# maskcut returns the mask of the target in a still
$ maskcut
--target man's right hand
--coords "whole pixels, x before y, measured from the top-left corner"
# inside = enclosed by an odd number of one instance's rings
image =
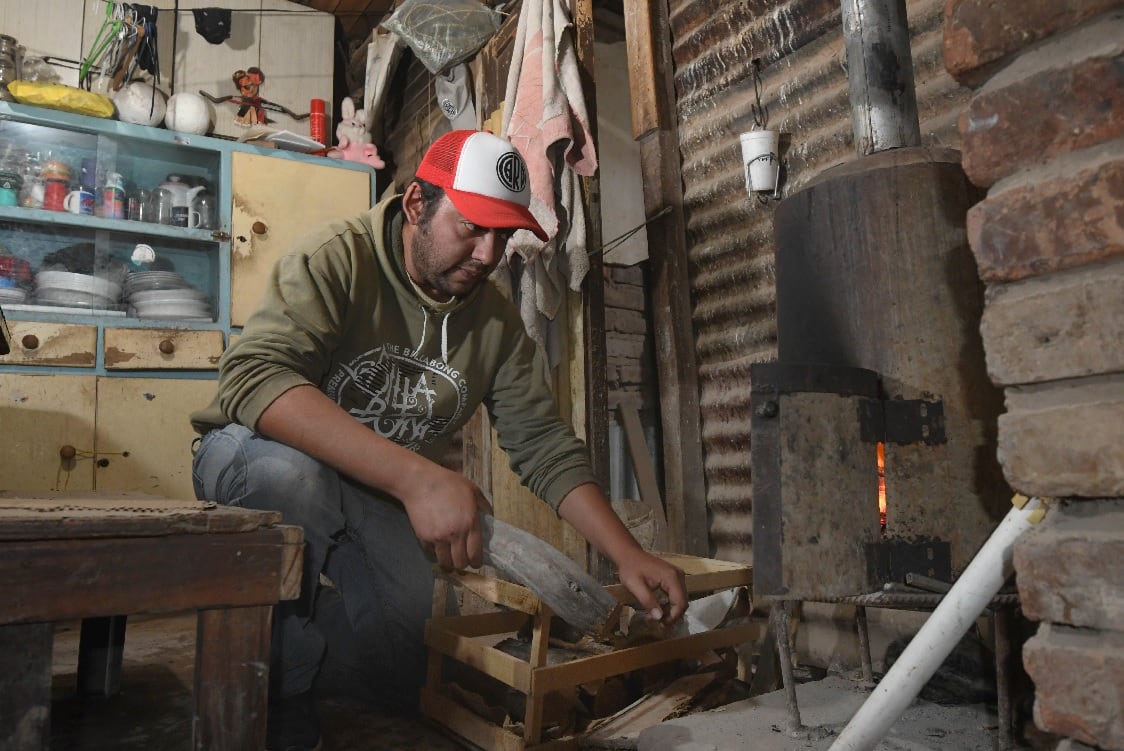
[[[481,567],[483,560],[482,538],[478,517],[480,511],[491,513],[492,507],[481,490],[468,478],[434,464],[432,471],[426,473],[424,481],[415,485],[416,489],[401,497],[412,526],[423,548],[434,555],[441,568],[447,570]]]
[[[349,415],[314,386],[302,385],[287,390],[261,414],[257,430],[317,458],[358,481],[397,498],[402,502],[422,546],[433,554],[441,567],[447,570],[481,566],[483,557],[481,533],[477,515],[481,510],[491,513],[491,506],[482,492],[472,481],[378,435]]]

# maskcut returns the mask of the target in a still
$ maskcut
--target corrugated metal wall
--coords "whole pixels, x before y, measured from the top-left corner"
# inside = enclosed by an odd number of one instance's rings
[[[769,128],[781,130],[782,198],[827,168],[857,158],[853,145],[839,0],[741,0],[669,0],[693,301],[712,552],[720,559],[751,561],[749,364],[776,358],[773,220],[774,201],[751,200],[745,193],[738,134],[753,127],[754,59],[760,59],[760,90]],[[913,0],[907,3],[923,144],[959,147],[956,120],[969,95],[944,72],[942,53],[943,0]]]

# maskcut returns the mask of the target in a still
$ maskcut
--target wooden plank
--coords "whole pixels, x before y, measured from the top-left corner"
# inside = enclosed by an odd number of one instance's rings
[[[535,619],[530,650],[529,664],[532,668],[532,677],[530,689],[525,701],[524,739],[527,744],[534,744],[540,742],[543,728],[544,708],[546,692],[539,689],[534,679],[535,670],[546,665],[549,642],[550,625],[551,619],[550,615],[543,615]]]
[[[206,607],[276,604],[297,568],[304,545],[288,542],[281,527],[245,533],[117,539],[11,541],[0,544],[0,591],[5,592],[5,606],[0,615],[0,623],[50,621],[135,613],[155,613]]]
[[[51,666],[53,635],[53,626],[49,623],[0,626],[0,748],[24,751],[47,751],[50,746],[49,739],[51,692]]]
[[[672,211],[649,224],[647,230],[651,273],[651,303],[659,383],[664,487],[667,508],[669,546],[673,551],[702,555],[709,554],[709,547],[698,376],[695,352],[681,177],[677,136],[674,130],[663,129],[646,136],[641,143],[641,164],[644,180],[646,216],[654,216],[668,206]],[[671,71],[671,61],[666,60],[662,70]]]
[[[740,644],[754,637],[758,630],[756,624],[744,624],[661,641],[576,660],[566,663],[544,667],[535,671],[535,690],[550,691],[663,663],[696,656],[709,650]]]
[[[453,616],[439,616],[431,618],[427,624],[427,628],[434,628],[465,637],[474,637],[517,632],[532,620],[525,614],[507,611],[487,612]]]
[[[545,612],[543,603],[528,588],[503,580],[471,572],[455,572],[447,575],[449,579],[471,591],[489,602],[513,609],[523,613],[534,615]]]
[[[23,540],[78,539],[116,537],[143,537],[206,533],[221,534],[245,532],[277,525],[281,520],[280,512],[221,506],[194,501],[188,502],[170,500],[147,494],[127,491],[112,492],[75,490],[71,491],[0,491],[0,540]],[[288,542],[301,542],[300,528],[289,526],[287,534],[297,531],[299,537]],[[168,510],[160,510],[160,505],[166,505]]]
[[[240,751],[265,747],[272,606],[202,610],[198,615],[197,643],[194,682],[193,748],[214,751]]]
[[[426,643],[429,647],[480,671],[524,693],[529,693],[531,686],[531,669],[527,662],[493,648],[489,644],[442,629],[431,619],[426,628]]]
[[[624,13],[626,44],[629,63],[628,67],[632,108],[632,131],[634,140],[639,140],[648,133],[663,127],[662,108],[660,100],[661,88],[655,84],[662,76],[658,68],[659,48],[656,26],[659,14],[647,0],[624,0]]]
[[[667,546],[667,519],[654,467],[648,449],[638,411],[635,406],[622,402],[617,405],[617,413],[624,431],[641,499],[655,516],[657,532],[654,544],[657,551],[665,550]]]
[[[609,425],[604,281],[602,253],[589,253],[588,258],[589,267],[581,285],[580,324],[569,329],[576,337],[580,329],[581,342],[574,349],[571,361],[571,392],[575,398],[580,394],[581,414],[574,416],[574,423],[581,422],[580,436],[586,443],[592,469],[602,488],[608,488],[610,481],[610,452],[608,438]],[[573,0],[572,17],[576,36],[575,43],[583,86],[583,93],[593,143],[599,144],[594,43],[594,0]],[[586,247],[592,249],[602,248],[602,230],[600,169],[595,174],[581,179],[583,208],[586,215]],[[599,581],[606,582],[612,577],[612,563],[591,546],[586,545],[590,573]]]
[[[522,738],[518,735],[493,724],[457,703],[445,697],[435,690],[427,687],[422,690],[421,699],[421,709],[424,714],[476,746],[489,751],[524,751],[525,745]]]
[[[641,731],[665,720],[689,706],[695,697],[716,681],[718,674],[715,670],[680,677],[659,691],[647,695],[600,723],[583,737],[583,745],[587,748],[635,748],[637,739]]]

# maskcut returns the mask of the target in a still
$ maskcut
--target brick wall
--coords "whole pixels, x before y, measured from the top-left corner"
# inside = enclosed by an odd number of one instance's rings
[[[612,266],[607,264],[603,267],[604,284],[607,371],[606,375],[609,407],[612,411],[620,403],[630,404],[645,413],[655,407],[655,370],[652,358],[643,267],[639,265],[627,266]]]
[[[998,455],[1008,482],[1021,493],[1065,499],[1041,528],[1025,536],[1016,546],[1014,562],[1024,613],[1040,625],[1023,650],[1023,662],[1035,686],[1034,723],[1042,730],[1065,738],[1067,748],[1079,744],[1124,751],[1124,520],[1124,2],[1117,0],[947,0],[945,18],[945,62],[950,74],[975,91],[960,121],[964,168],[971,180],[989,192],[968,214],[969,239],[988,290],[981,328],[991,379],[1006,390],[1006,412],[999,420]]]

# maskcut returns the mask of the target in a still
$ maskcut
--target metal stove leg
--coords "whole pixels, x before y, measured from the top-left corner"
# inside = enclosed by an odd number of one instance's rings
[[[993,612],[993,624],[995,644],[997,701],[998,729],[998,751],[1012,751],[1012,711],[1010,699],[1010,678],[1009,671],[1011,655],[1011,648],[1009,634],[1010,609],[998,605]]]
[[[773,622],[781,669],[783,683],[786,694],[786,702],[790,723],[789,732],[795,732],[803,728],[797,702],[796,689],[792,665],[792,652],[789,640],[789,629],[790,621],[785,601],[772,604],[770,615]]]
[[[867,683],[873,683],[873,672],[866,607],[864,606],[856,606],[856,621],[863,680]]]

